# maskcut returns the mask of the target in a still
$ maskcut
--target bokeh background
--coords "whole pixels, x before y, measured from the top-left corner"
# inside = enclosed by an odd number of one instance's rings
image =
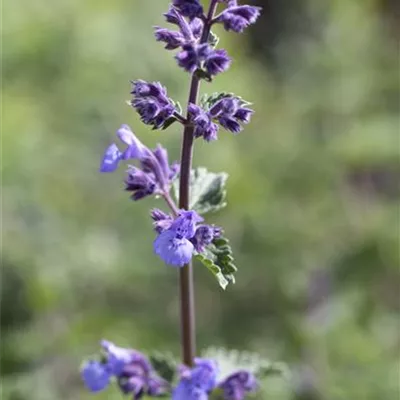
[[[199,349],[212,345],[258,352],[271,360],[284,361],[291,368],[293,379],[270,378],[260,399],[394,400],[398,394],[399,363],[399,301],[398,216],[400,192],[398,117],[398,72],[399,4],[390,0],[258,0],[264,8],[262,19],[243,35],[227,34],[218,26],[216,33],[235,60],[231,69],[210,84],[204,83],[201,92],[232,91],[255,103],[254,121],[237,138],[224,131],[216,143],[196,142],[194,165],[205,164],[211,171],[228,171],[228,208],[208,217],[210,222],[223,226],[234,248],[239,269],[236,285],[223,292],[208,271],[196,264],[197,333]],[[100,338],[140,349],[167,350],[179,355],[179,324],[176,270],[166,267],[152,252],[153,235],[148,208],[163,205],[156,200],[133,203],[122,189],[123,170],[106,176],[98,173],[99,158],[120,124],[128,122],[146,145],[162,142],[177,159],[182,135],[177,125],[164,132],[150,131],[125,103],[129,99],[130,79],[158,80],[167,86],[171,97],[186,103],[189,76],[177,68],[172,55],[153,39],[152,26],[165,24],[161,15],[167,8],[168,0],[53,0],[10,0],[3,3],[3,135],[1,361],[3,399],[12,400],[92,399],[83,388],[78,372],[81,359],[97,351]],[[112,390],[97,399],[120,399]]]

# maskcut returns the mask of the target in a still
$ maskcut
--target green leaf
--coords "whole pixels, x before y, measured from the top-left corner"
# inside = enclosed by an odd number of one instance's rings
[[[202,69],[198,68],[194,73],[199,79],[202,79],[206,81],[207,82],[212,82],[212,76],[206,71]]]
[[[218,44],[220,39],[214,32],[210,31],[208,38],[208,42],[214,49]]]
[[[225,207],[227,203],[225,202],[226,194],[225,184],[228,177],[228,173],[217,173],[209,172],[205,167],[201,167],[194,169],[192,169],[190,179],[190,194],[189,209],[194,210],[200,214],[204,214],[208,212],[215,212]],[[174,188],[176,198],[179,198],[179,186],[176,181]]]
[[[229,92],[216,92],[210,95],[206,94],[205,94],[201,97],[200,101],[200,105],[207,110],[211,108],[215,103],[224,98],[230,97],[234,97],[240,100],[240,106],[245,107],[251,105],[251,103],[238,96],[233,93]]]
[[[221,373],[221,380],[225,379],[229,375],[240,369],[246,370],[254,374],[259,379],[267,378],[273,375],[280,375],[284,378],[287,378],[289,373],[287,366],[283,363],[279,362],[273,362],[263,357],[257,353],[234,350],[228,350],[224,348],[219,348],[211,347],[202,352],[202,357],[216,360],[219,366]]]
[[[173,355],[168,353],[166,354],[157,352],[150,355],[150,361],[153,367],[158,374],[163,378],[170,383],[173,381],[177,370],[177,363]]]
[[[169,127],[178,120],[176,118],[172,116],[173,117],[168,118],[164,123],[161,128],[163,130],[167,129]],[[153,130],[157,129],[159,128],[153,128]]]
[[[234,273],[238,270],[237,269],[233,262],[234,260],[231,247],[229,246],[229,240],[222,236],[213,240],[213,242],[206,249],[204,252],[196,254],[195,257],[197,259],[210,270],[217,280],[222,289],[225,289],[229,283],[235,283]]]

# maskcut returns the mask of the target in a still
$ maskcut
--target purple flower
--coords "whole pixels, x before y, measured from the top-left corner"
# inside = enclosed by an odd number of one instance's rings
[[[216,18],[215,22],[223,23],[224,27],[227,31],[231,30],[237,32],[241,32],[251,24],[255,23],[261,12],[261,8],[259,7],[246,5],[239,6],[235,4],[225,10]]]
[[[200,253],[205,251],[206,246],[212,243],[213,240],[221,235],[222,230],[218,227],[207,225],[200,225],[196,230],[194,237],[191,240],[194,246],[196,251]]]
[[[198,215],[195,211],[181,211],[179,216],[174,220],[172,222],[168,228],[164,229],[159,219],[156,226],[161,232],[155,240],[154,243],[154,252],[165,262],[170,265],[181,267],[189,262],[193,256],[194,246],[190,239],[192,239],[196,232],[196,224],[204,219]]]
[[[153,225],[156,232],[160,234],[170,228],[172,224],[173,220],[172,216],[169,215],[158,209],[153,209],[151,212],[151,218],[154,220]]]
[[[172,400],[208,400],[208,394],[215,388],[218,371],[216,362],[212,360],[199,359],[195,359],[195,367],[192,369],[185,367],[181,369],[181,378],[172,395]]]
[[[203,137],[207,141],[217,140],[218,125],[212,122],[212,118],[209,113],[205,112],[202,108],[190,102],[188,109],[188,113],[190,122],[194,124],[194,137]]]
[[[158,236],[154,242],[154,249],[155,253],[163,259],[165,263],[169,265],[181,267],[188,263],[191,259],[193,254],[194,246],[188,239],[184,238],[178,238],[174,232],[170,230],[166,230]]]
[[[211,47],[207,44],[188,44],[183,46],[182,47],[182,51],[179,52],[175,57],[179,66],[188,72],[193,73],[196,69],[201,68],[203,60],[206,60],[212,51]]]
[[[209,44],[206,43],[202,44],[189,44],[182,46],[182,50],[175,57],[179,66],[188,72],[192,73],[198,69],[204,67],[207,73],[211,76],[216,75],[228,69],[231,61],[225,50],[214,50]]]
[[[157,188],[157,185],[154,174],[150,172],[145,172],[133,166],[129,166],[125,180],[126,185],[125,190],[133,192],[131,198],[136,201],[141,199],[147,196],[154,194]]]
[[[132,159],[140,159],[146,156],[149,151],[140,141],[133,133],[128,125],[121,125],[116,134],[123,143],[127,145],[127,147],[124,152],[120,151],[115,143],[113,143],[106,149],[101,162],[100,171],[103,172],[112,172],[117,169],[118,165],[121,160]]]
[[[134,97],[130,103],[136,110],[145,124],[152,125],[154,130],[155,129],[161,128],[168,119],[173,115],[176,110],[175,106],[170,98],[168,98],[166,90],[159,82],[152,82],[152,83],[140,80],[132,82],[133,86],[131,93]]]
[[[181,32],[173,31],[172,31],[168,29],[159,27],[155,27],[155,36],[157,41],[160,41],[166,43],[165,48],[165,49],[169,50],[173,50],[183,45],[186,41],[184,37]]]
[[[223,390],[224,398],[226,400],[243,400],[248,393],[254,393],[258,388],[258,384],[255,377],[252,373],[242,370],[244,371],[238,371],[231,375],[226,378],[219,386]]]
[[[214,76],[218,74],[227,70],[230,66],[231,60],[227,53],[223,48],[218,50],[213,50],[208,56],[204,63],[204,67],[210,76]]]
[[[134,360],[135,356],[135,350],[127,349],[119,347],[112,343],[106,340],[102,340],[101,345],[103,349],[106,353],[107,361],[107,367],[112,375],[117,375],[121,374],[125,366]]]
[[[172,5],[179,11],[182,16],[188,17],[192,19],[196,17],[201,17],[203,14],[203,8],[199,0],[173,0]]]
[[[117,134],[121,141],[128,146],[122,153],[115,144],[111,144],[106,150],[101,163],[100,171],[105,172],[112,172],[117,168],[120,161],[130,159],[136,159],[140,161],[141,169],[134,166],[129,166],[125,180],[125,190],[133,192],[132,199],[137,200],[150,195],[163,192],[168,191],[172,180],[174,179],[179,171],[179,164],[175,162],[171,165],[169,164],[167,151],[161,145],[157,145],[156,149],[152,151],[140,142],[127,125],[122,125]],[[134,87],[137,92],[148,93],[154,93],[162,95],[159,87],[145,84]]]
[[[111,375],[109,370],[107,366],[97,361],[90,360],[86,362],[83,366],[81,370],[81,375],[84,382],[87,388],[92,392],[98,392],[104,390],[109,384]]]
[[[233,96],[226,96],[218,101],[214,104],[210,108],[209,112],[213,119],[217,119],[220,124],[226,129],[234,133],[239,133],[243,129],[240,123],[244,123],[245,124],[249,122],[250,118],[254,111],[244,106],[248,103],[243,102],[240,98]]]

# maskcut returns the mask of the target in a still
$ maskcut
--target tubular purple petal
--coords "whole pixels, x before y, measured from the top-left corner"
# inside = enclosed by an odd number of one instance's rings
[[[113,143],[106,149],[101,162],[100,168],[100,172],[111,172],[115,171],[118,167],[119,161],[121,160],[122,154],[115,143]]]

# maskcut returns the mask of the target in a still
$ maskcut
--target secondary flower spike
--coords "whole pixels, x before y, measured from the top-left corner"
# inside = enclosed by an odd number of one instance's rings
[[[220,237],[221,232],[221,228],[207,225],[198,225],[204,220],[194,211],[181,211],[178,217],[174,220],[170,215],[166,214],[160,210],[156,209],[151,211],[151,216],[154,221],[154,228],[159,235],[154,242],[154,252],[165,262],[170,265],[181,267],[188,263],[192,258],[194,251],[203,252],[206,246],[210,244],[214,238]]]
[[[120,162],[126,160],[138,160],[140,167],[128,165],[127,175],[125,179],[125,190],[132,192],[132,200],[138,200],[153,194],[161,194],[168,192],[172,181],[179,172],[179,166],[176,162],[169,166],[167,151],[159,144],[155,150],[151,150],[142,144],[127,125],[122,125],[117,131],[117,137],[128,146],[124,151],[120,151],[115,143],[111,144],[106,150],[103,156],[100,167],[100,172],[112,172],[117,169]],[[144,87],[143,90],[148,90]]]
[[[105,354],[101,362],[92,360],[86,362],[83,366],[81,372],[82,378],[87,388],[92,392],[98,392],[106,389],[109,385],[111,379],[116,379],[121,392],[125,394],[133,394],[133,399],[137,400],[142,399],[144,395],[157,396],[164,395],[170,391],[169,384],[155,373],[152,366],[146,356],[136,350],[121,348],[108,341],[103,340],[101,344]]]

